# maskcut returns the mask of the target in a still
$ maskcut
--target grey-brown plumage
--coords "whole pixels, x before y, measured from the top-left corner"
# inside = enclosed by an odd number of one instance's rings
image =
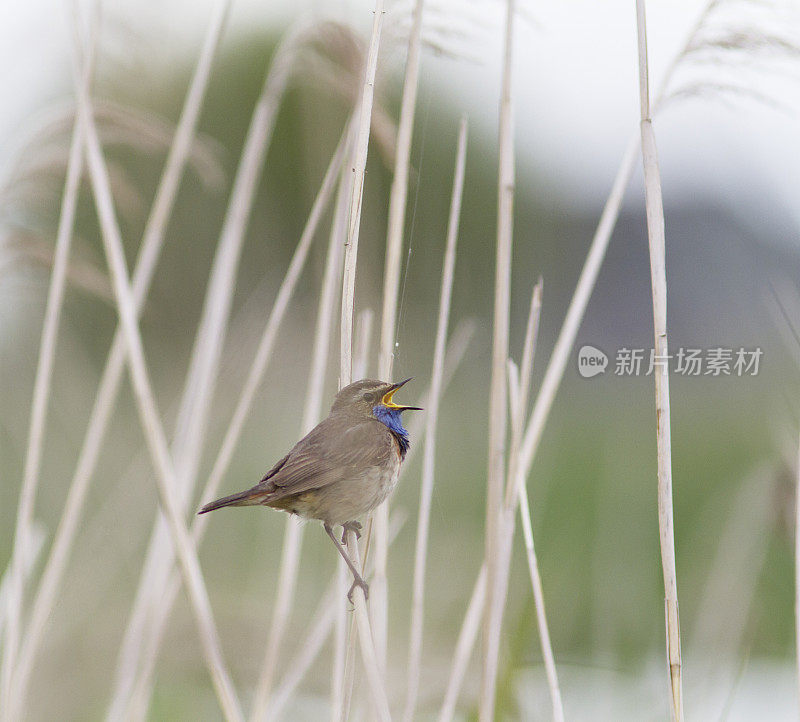
[[[408,435],[400,419],[400,412],[420,407],[400,406],[391,401],[393,393],[410,379],[397,384],[373,380],[362,380],[345,387],[337,395],[328,417],[313,429],[252,488],[217,500],[205,505],[199,513],[203,513],[227,506],[262,505],[284,510],[302,517],[321,520],[326,530],[354,574],[353,586],[360,585],[367,595],[367,586],[331,529],[337,524],[357,532],[361,529],[356,519],[382,503],[397,483],[400,466],[409,444]]]

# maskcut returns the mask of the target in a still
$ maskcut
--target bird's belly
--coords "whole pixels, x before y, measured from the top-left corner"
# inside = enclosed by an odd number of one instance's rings
[[[303,516],[325,521],[332,525],[342,524],[354,520],[375,508],[384,501],[394,488],[398,479],[401,459],[397,458],[391,464],[384,467],[372,467],[364,472],[359,477],[349,480],[342,480],[330,485],[301,494],[297,511]]]

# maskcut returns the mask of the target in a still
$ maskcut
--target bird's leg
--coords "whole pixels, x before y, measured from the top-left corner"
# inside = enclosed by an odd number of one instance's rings
[[[335,535],[331,526],[325,521],[324,526],[325,530],[335,545],[337,549],[347,564],[353,575],[354,579],[347,596],[349,601],[353,604],[352,593],[357,585],[363,590],[365,599],[368,598],[369,587],[361,575],[344,547],[339,541]]]
[[[346,546],[346,535],[348,531],[352,531],[356,535],[356,539],[359,540],[361,537],[361,533],[362,525],[357,521],[349,521],[342,524],[342,544]]]

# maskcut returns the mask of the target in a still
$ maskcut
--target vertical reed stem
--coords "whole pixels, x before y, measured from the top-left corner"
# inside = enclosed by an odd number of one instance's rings
[[[666,637],[670,687],[670,707],[674,722],[683,722],[681,654],[673,523],[670,414],[667,320],[667,286],[666,282],[664,217],[659,166],[650,110],[645,12],[645,0],[636,0],[639,72],[641,136],[645,181],[646,208],[650,255],[655,345],[654,367],[657,426],[658,484],[658,508],[661,554],[665,593]]]
[[[418,694],[423,640],[425,579],[430,517],[435,471],[436,435],[444,369],[444,361],[451,302],[460,212],[463,192],[466,160],[467,128],[466,118],[462,118],[459,129],[454,178],[443,268],[436,336],[429,399],[426,403],[427,410],[424,457],[417,532],[413,583],[406,704],[403,718],[408,722],[414,718]]]
[[[511,265],[514,187],[515,179],[512,92],[513,38],[516,0],[507,0],[504,42],[504,55],[499,128],[498,213],[493,331],[492,366],[490,390],[485,558],[487,566],[487,600],[483,622],[483,657],[479,713],[480,722],[488,722],[493,718],[495,701],[499,635],[491,634],[492,618],[498,614],[496,607],[501,603],[501,568],[503,481],[505,474],[506,421],[507,411],[506,370],[509,341]]]

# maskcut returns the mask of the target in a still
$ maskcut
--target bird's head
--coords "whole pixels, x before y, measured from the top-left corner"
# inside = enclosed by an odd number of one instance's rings
[[[387,414],[398,417],[403,410],[421,410],[421,407],[398,405],[393,400],[393,394],[410,380],[410,378],[398,383],[391,383],[375,380],[363,379],[345,387],[337,394],[331,411],[335,413],[342,412],[352,413],[363,416],[373,416],[380,417]]]

